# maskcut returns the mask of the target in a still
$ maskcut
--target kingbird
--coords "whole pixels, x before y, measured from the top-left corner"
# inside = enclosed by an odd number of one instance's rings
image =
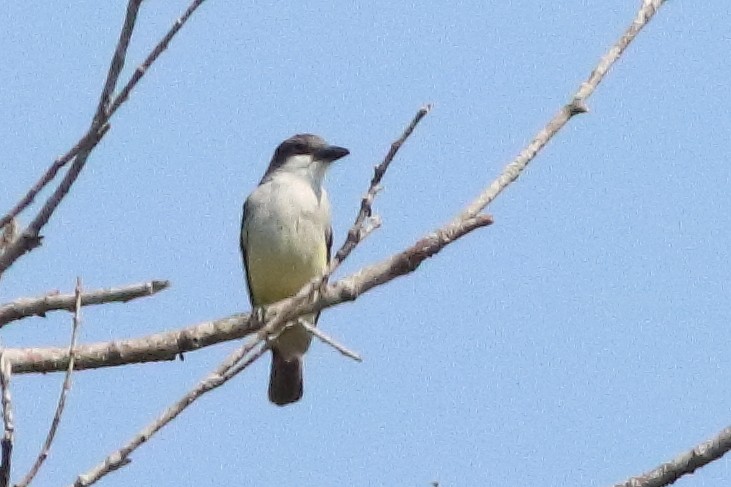
[[[247,281],[250,300],[253,307],[264,306],[294,295],[310,280],[324,272],[330,259],[332,236],[330,205],[323,184],[324,176],[331,163],[349,154],[347,149],[327,144],[321,137],[310,134],[298,134],[282,142],[277,148],[261,181],[244,203],[240,238],[240,245]],[[304,354],[309,347],[312,336],[300,323],[289,323],[280,334],[271,341],[272,359],[268,394],[269,400],[278,405],[284,405],[298,401],[303,395],[302,367]],[[316,313],[301,317],[314,325],[320,313]]]

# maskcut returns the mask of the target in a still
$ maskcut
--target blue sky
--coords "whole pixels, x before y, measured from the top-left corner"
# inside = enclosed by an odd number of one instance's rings
[[[101,485],[400,485],[419,486],[526,485],[603,486],[642,472],[687,449],[731,423],[729,295],[731,229],[728,148],[731,133],[728,53],[731,49],[728,6],[720,2],[715,11],[692,2],[673,1],[664,6],[589,101],[590,113],[575,118],[536,159],[526,173],[489,208],[497,223],[454,244],[415,272],[322,315],[320,326],[365,357],[359,365],[317,342],[306,358],[304,400],[283,410],[266,402],[268,358],[200,401],[133,455],[133,464],[107,477]],[[47,228],[43,247],[18,261],[2,280],[0,301],[72,288],[78,275],[87,289],[169,278],[173,287],[152,299],[84,309],[82,342],[138,336],[249,310],[237,244],[241,203],[260,178],[277,143],[296,132],[315,132],[352,151],[329,175],[336,245],[343,240],[376,164],[421,104],[435,104],[387,174],[375,207],[384,225],[356,250],[340,271],[342,276],[399,250],[451,218],[496,176],[570,96],[633,18],[640,2],[473,2],[421,4],[379,1],[347,8],[327,2],[262,2],[255,5],[210,0],[199,10],[113,119],[111,129]],[[126,3],[86,1],[51,8],[38,2],[10,2],[0,14],[0,141],[0,213],[11,207],[54,159],[73,145],[89,125],[122,21]],[[104,458],[191,387],[239,344],[230,343],[187,354],[185,362],[140,365],[78,373],[54,449],[35,486],[65,485]],[[39,449],[53,413],[62,375],[16,377],[13,384],[16,412],[15,480],[25,473]],[[123,80],[186,7],[184,2],[149,0],[143,4]],[[69,341],[70,315],[57,313],[2,328],[4,346],[64,345]],[[678,482],[679,486],[727,485],[731,480],[727,459]]]

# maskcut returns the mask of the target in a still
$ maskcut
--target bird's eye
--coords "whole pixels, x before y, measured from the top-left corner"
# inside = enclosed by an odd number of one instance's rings
[[[296,143],[293,147],[293,152],[296,154],[303,154],[307,152],[307,146],[303,143]]]

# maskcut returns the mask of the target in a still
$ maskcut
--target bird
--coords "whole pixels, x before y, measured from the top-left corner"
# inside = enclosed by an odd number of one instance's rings
[[[321,137],[311,134],[297,134],[283,141],[275,150],[268,167],[257,187],[249,194],[243,206],[240,237],[240,247],[250,301],[253,308],[265,306],[293,295],[312,279],[324,273],[330,260],[332,244],[331,208],[324,185],[325,175],[332,163],[348,155],[349,149],[329,144]],[[299,321],[287,324],[281,333],[270,341],[269,346],[272,353],[268,397],[272,403],[281,406],[297,402],[303,396],[303,357],[313,337]],[[319,312],[301,317],[313,325],[317,323]]]

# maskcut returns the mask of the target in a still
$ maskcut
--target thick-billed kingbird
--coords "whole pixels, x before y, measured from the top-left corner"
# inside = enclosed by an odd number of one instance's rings
[[[253,307],[264,306],[294,295],[310,280],[324,272],[330,259],[332,236],[330,206],[323,184],[325,174],[331,163],[349,154],[347,149],[327,144],[321,137],[310,134],[298,134],[282,142],[275,151],[268,168],[256,189],[250,194],[244,203],[240,239],[240,245],[248,286],[250,300]],[[299,401],[303,393],[302,367],[304,354],[309,347],[312,336],[301,324],[291,323],[270,343],[272,358],[268,395],[270,400],[279,406]],[[318,313],[301,317],[314,325],[318,317]]]

